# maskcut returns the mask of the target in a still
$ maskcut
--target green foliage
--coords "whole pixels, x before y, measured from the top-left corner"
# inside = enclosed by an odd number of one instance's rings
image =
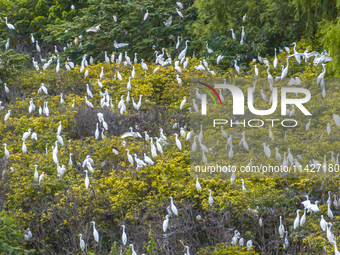
[[[3,254],[24,254],[24,250],[22,246],[21,245],[21,240],[23,236],[17,225],[15,224],[15,220],[11,217],[9,217],[5,216],[4,212],[0,212],[0,253]]]
[[[113,52],[113,41],[126,42],[131,45],[125,49],[131,54],[137,52],[140,58],[150,59],[153,46],[160,48],[164,47],[169,48],[169,52],[175,52],[175,47],[177,36],[181,36],[185,39],[191,36],[190,25],[196,16],[196,10],[192,8],[193,0],[184,1],[184,19],[179,18],[173,1],[140,1],[136,0],[130,1],[101,1],[89,0],[72,2],[76,9],[71,9],[71,3],[67,1],[39,1],[35,5],[28,1],[17,0],[13,1],[3,1],[0,5],[0,11],[2,18],[6,15],[19,32],[8,31],[3,18],[0,27],[0,31],[4,37],[9,36],[18,43],[27,51],[36,52],[35,46],[30,43],[31,32],[44,50],[53,50],[56,43],[59,47],[59,51],[69,43],[73,42],[77,36],[81,45],[74,45],[66,49],[64,56],[70,56],[73,60],[78,59],[85,54],[94,56],[95,61],[103,60],[103,51]],[[96,33],[87,33],[86,29],[97,25],[101,24],[100,30]],[[173,21],[171,27],[166,27],[163,22],[171,16]],[[148,9],[149,15],[147,20],[143,22],[143,17]],[[114,15],[118,18],[117,22],[114,21]]]
[[[220,244],[215,247],[207,247],[198,251],[196,254],[199,255],[225,255],[229,254],[242,255],[259,255],[259,253],[257,253],[251,248],[249,249],[245,247],[235,247],[222,243],[224,244]]]
[[[33,4],[29,1],[19,0],[11,1],[5,0],[0,3],[0,32],[4,39],[10,38],[12,47],[15,41],[17,53],[29,53],[38,57],[35,47],[30,41],[31,33],[38,40],[43,52],[53,52],[55,44],[60,52],[66,50],[60,57],[65,61],[67,56],[77,61],[85,54],[94,57],[95,61],[103,61],[103,51],[110,53],[115,50],[113,46],[113,41],[129,43],[129,47],[122,48],[130,54],[138,53],[139,58],[152,59],[152,49],[168,48],[169,52],[173,57],[179,53],[175,46],[178,35],[183,38],[182,44],[187,39],[192,40],[188,48],[198,56],[208,56],[205,45],[207,40],[211,49],[215,50],[213,56],[221,54],[225,55],[224,64],[225,68],[230,66],[230,60],[236,59],[249,62],[259,53],[273,55],[273,48],[286,46],[294,41],[298,41],[303,37],[307,39],[310,45],[319,46],[319,41],[314,39],[319,36],[324,39],[322,31],[328,31],[332,22],[335,22],[339,11],[337,1],[274,0],[244,0],[240,1],[208,0],[191,0],[183,1],[184,6],[183,13],[185,18],[179,18],[174,2],[169,0],[163,1],[150,0],[141,2],[137,0],[125,1],[99,1],[91,0],[70,2],[65,0],[59,1],[38,1]],[[9,23],[15,25],[16,31],[8,30],[5,24],[4,16],[9,17]],[[96,33],[87,33],[86,29],[101,24],[100,30]],[[243,45],[239,44],[242,25],[246,34]],[[171,27],[166,27],[163,22],[171,16],[173,21]],[[237,40],[232,40],[230,31],[232,27],[235,31]],[[143,22],[143,17],[147,10],[149,15],[147,20]],[[324,43],[328,49],[337,44]],[[317,24],[322,21],[326,21],[322,27]],[[75,45],[74,40],[77,36],[79,44]],[[70,9],[73,3],[76,9]],[[246,14],[245,22],[241,18]],[[116,15],[117,22],[113,21]]]
[[[27,56],[26,55],[18,54],[13,50],[4,51],[4,52],[0,50],[0,81],[12,76],[17,75],[22,71],[23,67],[26,67],[28,60]]]
[[[210,0],[196,0],[195,5],[198,9],[198,19],[193,23],[194,32],[197,37],[197,41],[202,45],[201,50],[206,52],[204,42],[208,41],[212,49],[216,49],[216,54],[223,54],[226,58],[226,62],[236,59],[249,62],[259,54],[269,53],[273,55],[273,48],[286,46],[295,40],[300,40],[302,33],[298,31],[301,30],[301,25],[296,23],[293,17],[294,9],[289,3],[289,1],[247,0],[238,1]],[[245,31],[244,45],[240,45],[242,25]],[[237,40],[232,39],[230,29],[234,29]],[[247,15],[243,22],[243,15]]]
[[[283,248],[277,232],[279,215],[284,216],[285,226],[289,229],[296,215],[295,210],[300,205],[301,197],[307,193],[316,198],[325,193],[325,187],[335,193],[339,190],[337,180],[275,179],[245,179],[248,192],[242,192],[241,183],[238,179],[233,185],[225,178],[199,178],[203,189],[198,192],[195,187],[195,180],[190,172],[189,143],[180,137],[184,150],[180,151],[175,147],[172,124],[177,121],[182,127],[189,121],[188,105],[179,111],[179,104],[187,93],[191,77],[212,77],[211,75],[194,69],[201,59],[190,59],[188,69],[182,69],[183,86],[178,85],[173,66],[162,67],[153,75],[154,64],[148,63],[149,69],[146,75],[139,64],[135,66],[137,76],[133,80],[130,95],[136,99],[141,93],[148,101],[143,100],[141,110],[135,111],[129,103],[127,112],[121,117],[117,108],[107,109],[88,109],[85,105],[86,84],[90,84],[94,98],[89,100],[96,106],[100,102],[99,92],[107,89],[114,102],[118,101],[121,95],[127,93],[126,78],[122,81],[111,79],[118,69],[123,77],[128,77],[132,67],[103,63],[90,66],[90,76],[85,79],[78,66],[72,72],[62,69],[56,74],[54,67],[44,71],[26,71],[6,79],[11,92],[6,94],[6,106],[13,111],[7,123],[0,122],[0,139],[7,143],[11,156],[5,164],[0,191],[7,193],[5,213],[14,219],[21,232],[30,227],[35,241],[24,242],[21,237],[18,243],[28,249],[34,249],[36,254],[59,252],[80,253],[78,233],[83,233],[87,254],[120,254],[120,247],[126,255],[131,252],[131,248],[121,245],[122,224],[126,224],[129,243],[134,243],[137,253],[158,254],[174,251],[179,255],[184,249],[183,245],[189,245],[193,254],[249,254],[264,253]],[[154,158],[157,164],[137,171],[126,160],[125,148],[129,148],[131,153],[150,153],[149,142],[127,138],[127,147],[123,147],[118,137],[138,122],[142,131],[146,130],[153,136],[158,136],[160,126],[168,136],[168,145],[163,147],[165,153]],[[290,230],[289,238],[291,250],[298,249],[309,254],[321,254],[324,248],[323,235],[319,229],[319,216],[308,217],[303,234]],[[52,159],[50,149],[56,138],[55,134],[59,121],[63,123],[62,136],[66,145],[60,147],[58,157],[60,165],[66,165],[67,171],[62,179],[57,177],[55,164]],[[292,59],[288,75],[295,76],[302,73],[304,77],[316,77],[321,72],[321,68],[310,63],[297,64]],[[94,140],[94,133],[98,112],[103,112],[106,119],[111,119],[105,140]],[[181,216],[170,218],[169,232],[163,234],[162,225],[170,196],[172,195]],[[90,189],[85,189],[83,169],[76,164],[83,161],[90,154],[94,162],[95,173],[90,175]],[[231,247],[230,243],[234,229],[238,229],[246,240],[254,240],[254,248]],[[27,113],[31,97],[38,109],[48,97],[50,117],[41,116],[37,112]],[[21,150],[22,143],[21,136],[29,127],[38,134],[38,141],[27,139],[28,155],[23,154]],[[38,164],[38,173],[45,172],[48,178],[39,185],[33,178],[34,164]],[[312,155],[318,158],[330,150],[327,143],[321,142]],[[235,77],[235,71],[231,68],[227,74],[210,65],[220,79]],[[91,220],[95,220],[101,243],[95,244],[92,235]],[[319,136],[325,133],[325,129],[313,124],[308,136]],[[41,82],[44,82],[49,91],[49,96],[37,94]],[[104,66],[103,89],[98,87],[96,79]],[[247,71],[242,70],[240,77],[253,77],[253,63]],[[208,205],[209,189],[213,190],[214,208]],[[279,65],[285,64],[287,53],[278,54]],[[274,78],[281,73],[280,67],[269,69]],[[326,97],[324,104],[336,105],[336,98]],[[266,77],[266,68],[258,65],[260,77]],[[73,153],[74,165],[68,166],[69,153]],[[112,145],[121,151],[117,157],[111,151]],[[310,89],[316,94],[320,93],[316,85],[312,84]],[[65,105],[60,105],[60,92],[64,93]],[[306,41],[300,41],[298,50],[307,47]],[[324,110],[316,105],[312,108],[317,113]],[[258,222],[261,216],[265,225],[260,229]],[[302,149],[296,145],[291,147],[294,153]],[[322,214],[327,215],[323,204],[320,208]],[[326,123],[328,118],[320,118],[320,123]],[[337,130],[333,130],[335,147]],[[253,156],[261,160],[262,152]],[[254,137],[266,135],[259,131]],[[259,206],[258,213],[251,211]],[[5,153],[0,149],[0,159]],[[1,119],[7,111],[1,111]],[[252,147],[260,149],[255,142]],[[70,107],[75,99],[75,108]],[[39,233],[40,228],[45,230],[43,234]],[[335,92],[336,86],[329,85]],[[276,242],[270,241],[274,235]],[[49,152],[45,156],[46,146]],[[334,233],[339,234],[335,226]],[[16,94],[19,89],[23,94]]]
[[[0,51],[0,79],[8,84],[11,93],[5,93],[0,85],[0,96],[6,108],[13,110],[7,123],[0,121],[0,140],[7,143],[11,156],[4,160],[4,150],[0,150],[0,163],[2,174],[0,180],[0,205],[3,210],[0,215],[0,251],[16,254],[24,253],[24,248],[35,254],[80,254],[78,233],[84,234],[87,254],[122,254],[131,254],[131,248],[121,244],[121,225],[126,224],[129,242],[134,244],[138,253],[154,254],[183,253],[184,245],[189,245],[193,254],[265,254],[281,252],[283,240],[278,238],[278,217],[283,216],[286,227],[289,231],[289,253],[323,254],[325,246],[331,249],[319,227],[319,215],[308,218],[303,231],[293,230],[292,225],[302,198],[306,194],[323,199],[323,194],[329,190],[338,195],[340,185],[336,179],[311,180],[305,179],[245,179],[247,191],[243,193],[239,179],[232,185],[227,178],[201,179],[202,191],[196,191],[194,177],[190,172],[190,143],[181,137],[183,150],[179,151],[175,145],[172,126],[175,121],[183,126],[189,122],[188,103],[181,111],[178,106],[187,94],[191,78],[214,78],[211,74],[193,69],[205,56],[211,65],[217,53],[226,55],[219,67],[210,66],[220,79],[238,77],[253,78],[254,64],[250,61],[259,54],[266,55],[272,64],[273,47],[287,46],[293,41],[299,41],[297,48],[298,52],[319,50],[319,41],[331,51],[333,72],[338,73],[340,62],[340,21],[336,19],[339,6],[333,1],[272,0],[251,1],[193,0],[183,1],[185,18],[179,18],[173,1],[127,1],[98,1],[36,0],[2,0],[0,4],[0,47],[4,48],[6,38],[10,38],[10,51]],[[129,47],[120,49],[115,53],[138,53],[138,58],[154,60],[153,50],[167,49],[173,59],[179,52],[175,47],[177,36],[183,36],[183,41],[190,39],[188,56],[195,52],[200,59],[189,58],[189,67],[182,70],[183,86],[176,83],[174,66],[165,66],[153,74],[154,64],[148,64],[149,70],[145,73],[139,64],[135,66],[136,74],[130,95],[136,99],[143,95],[142,108],[137,112],[129,103],[126,113],[121,117],[117,108],[87,108],[84,102],[87,83],[95,96],[90,101],[97,106],[100,100],[99,92],[107,89],[114,103],[120,100],[120,96],[127,93],[126,80],[111,79],[119,71],[125,77],[130,77],[131,66],[102,63],[105,50],[110,55],[113,50],[113,41],[129,43]],[[314,115],[318,116],[326,111],[327,115],[319,118],[319,125],[314,124],[307,133],[301,125],[289,138],[296,143],[290,147],[295,154],[308,148],[312,151],[303,155],[306,165],[308,156],[319,158],[333,149],[339,149],[339,131],[334,128],[330,137],[326,136],[325,124],[331,121],[332,111],[338,112],[339,86],[333,81],[328,82],[327,92],[333,95],[323,100],[317,84],[309,84],[314,97],[311,103]],[[125,149],[129,148],[131,153],[150,153],[150,145],[142,140],[126,138],[127,147],[122,146],[119,136],[137,123],[154,137],[158,135],[160,126],[168,136],[168,145],[164,146],[165,154],[155,157],[156,165],[137,170],[126,161]],[[65,52],[58,53],[62,64],[68,55],[77,63],[85,53],[94,57],[96,64],[91,66],[89,77],[85,79],[78,65],[71,73],[63,68],[57,74],[53,65],[46,71],[27,69],[30,57],[51,57],[55,44],[60,52],[66,46]],[[56,139],[55,131],[60,120],[63,124],[62,136],[66,145],[59,147],[59,162],[67,168],[64,178],[58,178],[50,150]],[[303,62],[299,66],[293,59],[289,67],[288,77],[316,78],[322,67]],[[98,111],[110,119],[106,138],[97,141],[94,137]],[[170,218],[169,231],[163,234],[162,224],[171,195],[181,216]],[[83,168],[79,166],[87,155],[93,157],[95,171],[90,176],[90,189],[85,189]],[[254,240],[254,248],[232,247],[230,241],[236,228],[248,240]],[[39,115],[36,111],[29,115],[28,108],[32,97],[37,108],[48,100],[50,111],[49,117]],[[29,127],[38,134],[38,141],[30,139],[26,141],[29,151],[28,155],[22,153],[22,135]],[[279,66],[269,70],[273,77],[281,75],[281,64],[286,65],[287,53],[278,54]],[[45,172],[48,177],[39,185],[33,177],[35,163],[40,173]],[[258,152],[261,146],[254,141],[251,153],[258,162],[263,159],[263,154]],[[101,238],[98,244],[93,241],[91,220],[95,221]],[[23,241],[23,233],[30,226],[35,241]],[[30,41],[31,32],[43,49],[40,55]],[[339,209],[333,221],[335,236],[339,235]],[[232,66],[234,58],[241,61],[241,72],[238,76]],[[97,86],[97,79],[103,66],[105,73],[102,89]],[[49,95],[39,95],[37,91],[43,81],[49,91]],[[267,78],[267,67],[258,64],[260,78]],[[6,15],[17,30],[8,30],[3,19]],[[214,207],[208,204],[209,188],[214,192]],[[86,29],[99,24],[101,29],[96,33],[87,33]],[[246,33],[243,46],[239,42],[242,25]],[[165,27],[163,23],[172,14],[173,20],[171,27]],[[258,141],[264,131],[248,133]],[[208,56],[205,46],[206,41],[215,52]],[[111,146],[119,148],[119,156],[112,155]],[[73,153],[74,165],[68,166],[69,153]],[[235,30],[237,40],[231,40],[230,27]],[[239,162],[245,163],[245,157],[234,155]],[[60,92],[64,95],[65,105],[60,105]],[[327,214],[325,205],[320,205],[321,214]],[[297,142],[301,137],[306,139],[303,146]],[[148,20],[142,21],[147,9],[149,13]],[[264,219],[264,227],[258,225],[260,217]],[[0,116],[2,120],[7,111],[2,109]],[[76,37],[80,40],[78,45],[73,44]],[[281,137],[278,142],[286,149]],[[243,14],[247,14],[246,21],[242,21]],[[312,42],[317,37],[321,40]],[[71,107],[74,99],[75,108]],[[315,138],[324,136],[323,140]]]
[[[340,21],[338,17],[337,19],[329,21],[330,20],[325,20],[319,23],[321,28],[320,31],[322,44],[328,49],[333,59],[329,66],[332,72],[333,73],[338,77],[340,73],[339,69],[340,63],[340,52],[339,48],[340,46],[339,42],[340,34]]]
[[[313,1],[303,0],[290,0],[291,4],[295,9],[295,15],[296,21],[301,23],[301,24],[304,29],[302,35],[311,38],[315,38],[317,34],[318,28],[319,30],[318,22],[325,20],[331,21],[336,19],[339,14],[339,9],[338,0],[330,0],[332,1],[326,0]]]

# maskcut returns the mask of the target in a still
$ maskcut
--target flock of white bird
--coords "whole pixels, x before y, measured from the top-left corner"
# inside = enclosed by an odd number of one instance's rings
[[[325,64],[331,60],[328,53],[308,52],[298,53],[296,49],[296,43],[294,43],[294,53],[286,58],[287,65],[282,67],[282,75],[274,79],[270,74],[270,64],[268,60],[259,56],[254,61],[267,66],[269,89],[272,90],[274,81],[288,76],[289,59],[293,57],[300,64],[303,58],[307,62],[309,58],[314,57],[313,63],[317,65],[322,63],[323,71],[318,77],[317,82],[320,86],[324,98],[326,94],[324,76],[326,71]],[[127,96],[122,95],[117,107],[122,116],[127,109],[126,104],[132,101],[133,107],[138,111],[142,106],[142,94],[137,103],[129,95],[136,73],[134,65],[138,64],[137,52],[132,61],[125,50],[124,56],[121,52],[116,59],[115,51],[109,58],[105,51],[105,62],[132,66],[132,71],[127,82]],[[161,127],[159,137],[153,138],[144,130],[144,139],[150,143],[151,158],[145,154],[143,159],[138,158],[137,154],[131,155],[129,149],[126,149],[127,161],[138,169],[156,163],[151,159],[163,153],[163,146],[168,144],[167,139]],[[57,128],[55,144],[52,148],[52,157],[57,169],[57,177],[62,178],[67,171],[65,165],[60,166],[58,156],[59,146],[64,146],[62,134],[62,121]],[[304,207],[304,213],[300,220],[299,209],[293,226],[294,230],[305,225],[307,213],[318,213],[318,201],[312,204],[307,195],[307,200],[301,203]],[[174,67],[176,71],[176,79],[180,86],[183,82],[180,76],[182,69],[186,69],[190,58],[186,58],[189,40],[185,40],[185,47],[180,53],[174,63]],[[196,152],[198,143],[201,150],[203,163],[207,163],[206,153],[210,151],[203,143],[202,124],[199,134],[194,136],[191,150]],[[152,72],[156,73],[160,68],[172,64],[172,60],[166,49],[162,48],[161,52],[155,51],[158,66]],[[85,188],[90,190],[90,181],[89,174],[94,173],[94,163],[89,154],[84,160],[82,165],[85,173]],[[336,242],[331,230],[332,223],[327,223],[321,214],[320,226],[322,230],[326,232],[327,239],[335,248],[335,254],[340,254],[337,250]],[[104,132],[109,129],[102,113],[98,113],[98,120],[94,134],[96,140],[105,137]],[[167,232],[171,217],[180,215],[171,196],[170,204],[167,209],[167,214],[163,223],[163,231]],[[39,56],[43,71],[49,68],[55,59],[56,61],[55,69],[58,73],[60,69],[59,52],[55,46],[55,53],[48,61]],[[181,136],[186,140],[191,140],[194,131],[186,132],[184,127],[180,127],[180,136],[175,132],[175,144],[178,149],[182,150]],[[286,166],[295,164],[297,168],[302,168],[298,160],[301,156],[294,158],[288,147],[288,153],[284,152],[282,165]],[[88,78],[90,71],[89,66],[95,64],[91,55],[88,63],[86,53],[82,59],[80,66],[80,72],[84,72],[84,79]],[[99,91],[101,98],[100,107],[115,108],[107,89],[103,92]],[[30,129],[23,134],[22,152],[28,154],[28,149],[25,142],[28,138],[38,140],[38,135]],[[221,128],[222,136],[227,139],[227,144],[230,148],[228,155],[230,160],[233,156],[233,137]],[[86,84],[85,102],[88,107],[93,108],[94,104],[90,101],[93,96],[90,85]],[[245,242],[238,230],[236,230],[230,244],[244,246]],[[208,63],[204,58],[195,69],[201,71],[206,71],[212,75],[216,75],[214,71],[210,70]],[[121,137],[124,146],[124,139],[129,137],[134,138],[142,138],[141,134],[131,127],[129,132],[124,133]],[[279,235],[282,239],[285,233],[284,248],[288,247],[289,241],[280,215]],[[44,172],[38,174],[38,165],[35,165],[34,180],[41,185],[47,176]],[[47,117],[51,115],[47,101],[38,110],[39,114]],[[97,80],[97,84],[101,89],[103,86],[102,81],[106,75],[103,66]],[[100,237],[95,222],[91,221],[93,225],[93,238],[98,244]],[[334,215],[331,210],[332,200],[329,192],[327,216],[332,220]],[[194,110],[198,113],[199,109],[196,103],[202,98],[197,89],[196,93],[197,99],[192,100]],[[76,66],[69,58],[65,65],[65,69],[71,72]],[[264,153],[267,158],[271,158],[271,149],[263,142]],[[122,225],[122,243],[126,245],[128,240],[124,225]],[[240,143],[246,150],[250,150],[245,137],[244,131]],[[48,95],[48,90],[43,82],[37,93]],[[100,31],[100,24],[89,28],[85,32],[94,33]],[[149,68],[142,58],[139,63],[147,76]],[[31,41],[36,46],[36,50],[40,53],[41,49],[38,42],[32,34]],[[85,252],[86,246],[81,233],[79,242],[81,250]],[[114,40],[114,47],[118,49],[128,46],[128,43],[118,43]],[[28,110],[30,114],[35,111],[36,107],[32,98]],[[8,145],[3,143],[5,158],[10,158],[10,153],[8,149]],[[243,25],[239,44],[243,44],[246,34]],[[335,125],[340,126],[340,115],[333,114]],[[32,239],[32,230],[26,229],[25,240]],[[164,22],[164,26],[170,26],[172,22],[172,15]],[[10,121],[11,111],[10,108],[4,118],[5,122]],[[121,74],[118,70],[113,79],[124,80]],[[275,48],[275,55],[272,67],[277,68],[278,62]],[[36,70],[42,69],[33,57],[32,62]],[[336,208],[340,207],[340,201],[335,198],[332,203]],[[213,205],[212,191],[209,190],[209,206]],[[6,16],[6,24],[9,30],[15,30],[14,26],[9,23]],[[234,64],[236,72],[240,74],[241,70],[235,59]],[[276,158],[280,163],[282,158],[276,146]],[[224,56],[219,54],[216,61],[217,65],[221,63]],[[196,180],[196,190],[202,190],[197,175]],[[179,109],[183,109],[188,100],[184,97]],[[206,41],[206,49],[209,54],[214,53]],[[267,97],[261,88],[261,98],[267,102]],[[245,243],[248,248],[254,246],[251,239]],[[327,170],[326,155],[321,169]],[[335,159],[332,152],[332,161],[339,163],[339,153]],[[176,8],[176,12],[180,18],[184,18],[183,13]],[[259,76],[258,65],[255,65],[254,75]],[[68,163],[70,167],[74,164],[70,153]],[[231,28],[231,37],[236,41],[235,31]],[[180,48],[181,42],[178,36],[176,45],[176,49]],[[117,155],[121,152],[113,146],[112,152]],[[11,91],[5,82],[4,87],[6,94]],[[269,138],[274,140],[274,134],[269,128]],[[290,116],[294,115],[295,109],[287,109]],[[223,90],[219,90],[220,97],[224,103]],[[130,244],[133,255],[137,254],[132,243]],[[59,104],[64,105],[63,93],[61,95]],[[330,122],[327,126],[327,134],[331,133]],[[235,181],[236,177],[234,172],[231,177],[231,183]],[[148,9],[143,17],[144,21],[148,19]],[[72,41],[76,45],[80,45],[77,37]],[[246,191],[244,180],[242,179],[242,190]],[[306,126],[306,131],[310,128],[311,118]],[[6,51],[11,47],[7,38]],[[184,6],[177,1],[177,5],[181,10]],[[189,255],[189,247],[185,246],[186,251],[185,255]],[[298,84],[299,78],[289,81]],[[285,51],[290,52],[290,47],[285,47]],[[259,218],[259,225],[262,226],[262,218]],[[252,166],[252,159],[250,159],[248,166]],[[178,128],[179,124],[175,123],[174,128]],[[67,43],[67,47],[71,47],[72,43]],[[113,16],[115,23],[118,17]],[[71,107],[75,107],[74,100]],[[48,147],[45,154],[49,154]],[[313,159],[314,164],[319,163]],[[243,20],[247,19],[245,14]],[[255,91],[254,83],[253,96]]]

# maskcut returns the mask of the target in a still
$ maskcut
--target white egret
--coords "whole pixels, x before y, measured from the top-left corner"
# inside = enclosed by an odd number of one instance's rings
[[[58,73],[60,69],[60,66],[59,57],[57,61],[56,72]]]
[[[275,147],[276,152],[275,155],[277,161],[281,161],[281,156],[279,152],[279,148]]]
[[[163,232],[166,232],[167,230],[167,229],[169,222],[169,215],[166,215],[166,218],[163,222]]]
[[[244,246],[244,238],[240,238],[239,241],[239,245],[240,247]]]
[[[99,138],[99,134],[98,123],[96,123],[96,128],[95,135],[95,139],[97,139],[98,140]]]
[[[127,84],[127,90],[131,90],[131,78],[130,76]],[[120,75],[118,71],[117,72],[117,76],[119,74]],[[128,102],[127,99],[126,102]],[[121,76],[120,79],[121,81]]]
[[[144,21],[147,20],[148,16],[148,10],[146,10],[146,14],[145,12],[143,19]]]
[[[199,192],[201,190],[201,186],[198,179],[198,175],[196,175],[196,188]]]
[[[232,38],[234,40],[236,40],[236,37],[233,29],[229,29],[231,30]]]
[[[35,181],[37,181],[38,183],[39,179],[39,174],[37,170],[38,165],[34,165],[35,169],[34,177]]]
[[[186,247],[185,245],[186,251],[187,249],[186,254],[183,255],[190,255],[189,251],[189,247],[187,245]]]
[[[176,7],[176,11],[178,15],[182,18],[184,18],[184,17],[181,11],[179,11]]]
[[[331,131],[330,123],[327,123],[327,127],[326,130],[328,135],[330,135]]]
[[[137,53],[135,53],[134,62],[134,64],[137,64],[138,62]],[[134,71],[134,66],[133,69]],[[134,77],[133,76],[133,78],[134,78]]]
[[[257,67],[257,65],[255,65],[254,70],[255,76],[258,76],[259,75],[259,71]]]
[[[142,160],[138,158],[137,159],[137,154],[134,154],[136,165],[137,163],[137,168],[142,168],[147,165],[146,164],[143,160]]]
[[[96,32],[100,30],[100,28],[101,24],[98,25],[94,27],[91,27],[86,30],[86,32]]]
[[[340,116],[334,113],[332,115],[333,119],[337,126],[340,126]]]
[[[183,108],[186,102],[186,97],[184,96],[182,101],[180,105],[180,109],[184,109]]]
[[[300,65],[301,60],[301,56],[300,55],[296,50],[296,45],[298,45],[294,42],[291,44],[294,45],[294,49],[293,47],[294,51],[294,55],[296,60]]]
[[[288,238],[288,231],[285,231],[285,233],[286,233],[284,242],[283,247],[285,249],[287,249],[289,245]]]
[[[311,120],[310,118],[307,124],[306,123],[305,129],[308,130],[310,129],[311,121]]]
[[[278,63],[277,55],[276,48],[275,49],[275,57],[273,63],[273,67],[276,68]]]
[[[9,93],[9,88],[8,88],[6,83],[4,83],[4,88],[6,93]],[[32,100],[33,100],[33,99],[32,98]]]
[[[82,234],[79,234],[80,240],[80,247],[83,252],[85,249],[85,243],[83,239],[82,238]]]
[[[309,196],[307,195],[305,195],[307,199],[306,200],[302,202],[302,204],[304,207],[304,208],[308,209],[308,208],[311,204],[309,198]]]
[[[192,151],[196,151],[197,147],[196,137],[197,138],[198,138],[197,134],[195,137],[194,135],[194,139],[191,149]]]
[[[62,130],[62,124],[61,123],[63,122],[59,121],[59,125],[57,129],[57,135],[60,135]]]
[[[129,152],[129,149],[126,149],[127,155],[128,160],[130,164],[134,164],[134,161],[132,156]]]
[[[217,58],[216,63],[217,61],[217,64],[218,66],[224,57],[223,55],[219,55]]]
[[[315,204],[310,204],[307,209],[308,209],[309,213],[310,211],[314,212],[318,212],[319,211],[318,204],[317,206],[318,201],[315,201]]]
[[[7,41],[5,45],[5,49],[8,50],[9,50],[9,46],[10,46],[9,42],[9,38],[7,38]]]
[[[46,175],[43,171],[41,175],[40,173],[39,180],[39,184],[40,186],[41,182],[45,180],[46,176]]]
[[[95,227],[95,222],[93,221],[90,222],[93,224],[93,234],[94,238],[97,243],[99,242],[99,236],[98,232]]]
[[[85,183],[86,190],[87,188],[88,190],[90,183],[88,175],[88,171],[86,170],[84,170],[86,174]]]
[[[173,201],[173,197],[170,197],[170,206],[172,213],[176,215],[177,216],[178,215],[178,211],[176,206],[174,205]]]
[[[175,133],[176,146],[177,146],[179,150],[182,150],[182,146],[180,140],[178,139],[178,135],[179,134]]]
[[[156,137],[155,136],[156,142],[156,146],[158,151],[162,154],[163,154],[163,150],[161,144],[160,143],[160,139],[159,139]]]
[[[262,227],[263,225],[263,221],[261,216],[259,219],[259,226]]]
[[[181,9],[183,9],[183,4],[180,2],[176,2],[176,5]]]
[[[101,67],[100,79],[101,81],[104,77],[104,67]]]
[[[6,123],[9,118],[11,113],[11,110],[8,110],[8,113],[5,115],[4,120]]]
[[[69,162],[68,163],[71,167],[73,165],[72,156],[74,154],[70,153],[69,158]]]
[[[237,64],[237,60],[234,60],[235,65],[234,63],[235,70],[236,70],[239,75],[240,71],[240,68]]]
[[[123,245],[126,245],[127,241],[127,236],[125,232],[125,225],[122,225],[123,229],[122,238]]]
[[[180,128],[180,133],[182,137],[186,137],[186,132],[185,132],[183,127]]]
[[[89,74],[89,70],[91,69],[86,69],[84,75],[85,80],[88,76]]]
[[[325,65],[326,66],[324,63],[322,64],[323,70],[322,74],[321,72],[317,79],[317,84],[321,86],[322,87],[323,87],[322,85],[324,80],[324,76],[326,71]]]
[[[262,89],[260,89],[262,99],[265,101],[267,101],[267,97],[264,93],[264,90]]]
[[[210,206],[214,205],[213,204],[213,201],[212,192],[210,189],[209,192],[210,194],[208,200]]]
[[[327,203],[328,205],[327,214],[330,219],[333,220],[333,212],[332,212],[330,207],[331,203]]]
[[[244,192],[248,190],[245,188],[245,183],[243,179],[241,179],[242,184],[242,188],[243,192]]]
[[[63,138],[59,135],[57,133],[57,140],[61,145],[62,147],[64,145]]]
[[[8,23],[8,19],[9,18],[5,17],[7,27],[9,28],[7,29],[14,30],[15,30],[15,28],[12,24]]]
[[[328,241],[332,243],[332,242],[336,241],[334,239],[333,233],[332,235],[331,229],[332,223],[327,223],[326,234]]]
[[[219,94],[222,102],[224,103],[224,96],[222,94],[222,90],[220,89],[217,91],[221,92]]]
[[[230,149],[228,155],[228,156],[230,160],[233,156],[233,145],[230,145]]]
[[[128,245],[131,247],[131,255],[137,255],[137,254],[134,249],[134,245],[132,244]]]
[[[269,130],[269,138],[273,140],[274,142],[274,135],[270,127]]]
[[[206,42],[206,46],[208,53],[211,53],[209,54],[213,53],[213,50],[208,47],[208,42]]]
[[[98,79],[97,78],[97,83],[100,88],[104,87],[103,86],[102,82]]]
[[[116,77],[121,81],[122,81],[122,76],[118,70],[117,69],[117,73]],[[131,82],[131,78],[129,78],[130,84]],[[131,88],[131,83],[130,86]]]
[[[281,79],[285,78],[287,76],[289,65],[289,61],[288,57],[286,58],[287,62],[287,66],[286,67],[282,69]]]
[[[179,54],[178,59],[181,60],[183,58],[185,58],[188,46],[188,42],[191,42],[188,40],[186,40],[185,44],[186,46],[184,50],[181,50],[183,51]]]
[[[152,159],[147,156],[145,152],[144,155],[144,160],[147,164],[154,165],[154,161],[152,161]]]
[[[4,149],[4,154],[6,158],[9,158],[10,154],[8,150],[7,149],[7,144],[5,143],[3,143]]]
[[[307,208],[306,210],[305,208],[304,213],[301,218],[300,220],[300,224],[301,228],[305,223],[306,219]]]
[[[33,100],[32,98],[30,104],[29,109],[29,113],[31,113],[35,110],[35,106],[33,102]]]
[[[63,98],[63,93],[61,93],[60,99],[60,103],[62,106],[65,102]]]
[[[331,206],[331,192],[329,189],[328,194],[327,204],[330,204]]]
[[[234,171],[233,171],[230,178],[231,184],[233,184],[234,183],[236,179],[236,175]]]
[[[25,143],[25,141],[23,138],[22,151],[22,152],[26,154],[28,151],[27,147]]]
[[[205,153],[206,152],[202,151],[202,160],[204,164],[207,164],[207,156],[206,158]]]
[[[87,94],[89,98],[93,98],[93,96],[92,92],[91,92],[88,84],[86,84],[87,90]]]
[[[143,70],[147,71],[148,70],[148,66],[147,66],[145,62],[144,64],[144,59],[141,59],[141,65],[143,69]]]
[[[152,157],[153,157],[157,156],[157,152],[156,147],[153,143],[153,139],[154,138],[150,137],[150,141],[151,151]]]
[[[280,216],[280,220],[279,231],[280,238],[283,238],[284,236],[285,229],[282,223],[282,216]]]
[[[39,52],[41,52],[41,49],[38,43],[38,41],[36,41],[36,50]]]
[[[94,107],[92,103],[89,101],[88,100],[86,95],[85,97],[85,101],[88,106],[92,108]]]
[[[130,44],[128,43],[117,43],[115,40],[114,43],[114,47],[118,49],[122,47],[128,46]]]
[[[299,220],[300,215],[299,217],[299,211],[301,210],[297,209],[296,214],[297,212],[297,217],[295,219],[293,224],[293,228],[295,229],[299,227],[300,219]]]
[[[333,242],[334,246],[334,254],[336,255],[340,255],[340,251],[339,253],[335,239]]]
[[[180,45],[180,36],[177,37],[177,42],[175,48],[178,49]]]

